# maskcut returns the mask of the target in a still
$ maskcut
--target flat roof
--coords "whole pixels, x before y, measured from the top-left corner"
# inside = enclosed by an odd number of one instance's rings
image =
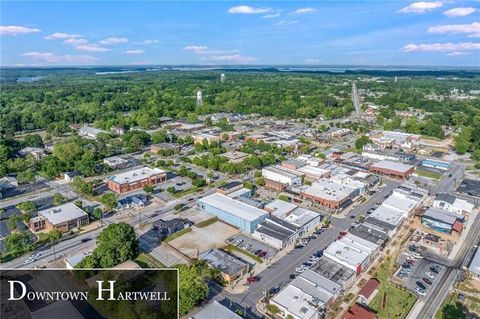
[[[352,194],[354,190],[350,187],[342,184],[337,181],[330,179],[322,178],[312,183],[312,185],[304,190],[305,194],[313,196],[330,200],[340,201],[346,198]]]
[[[140,168],[122,173],[108,177],[112,181],[119,184],[131,183],[136,182],[155,175],[166,173],[164,170],[157,168],[152,169],[148,167]]]
[[[238,273],[248,265],[241,260],[221,250],[217,249],[210,249],[206,251],[199,254],[199,258],[207,262],[211,266],[220,270],[224,273],[229,275]]]
[[[209,304],[197,313],[189,317],[189,319],[243,319],[241,317],[226,307],[222,305],[217,301],[213,299],[213,302]]]
[[[480,276],[480,249],[478,246],[476,250],[476,251],[471,261],[469,266],[469,270],[479,276]]]
[[[325,256],[321,256],[313,270],[320,275],[342,286],[347,282],[348,282],[350,278],[356,274],[353,270]]]
[[[265,210],[271,211],[271,214],[278,217],[282,217],[286,215],[288,213],[297,208],[298,206],[292,203],[283,200],[277,199],[276,199],[265,206]]]
[[[203,203],[207,205],[215,207],[230,214],[234,215],[246,220],[251,221],[257,220],[260,217],[267,215],[267,212],[261,209],[259,209],[247,204],[224,195],[217,193],[215,193],[208,196],[198,199],[198,202]]]
[[[313,166],[310,165],[306,165],[296,170],[307,175],[312,175],[320,177],[325,175],[326,174],[331,172],[328,170]]]
[[[51,208],[44,210],[38,212],[38,215],[43,217],[47,219],[51,224],[56,225],[68,221],[80,218],[88,215],[87,213],[77,206],[72,203],[67,203],[62,205]]]
[[[321,307],[331,299],[335,294],[341,290],[341,286],[310,270],[308,269],[296,278],[276,295],[272,299],[273,302],[278,304],[287,309],[291,313],[301,318],[311,318],[318,310]]]
[[[369,218],[371,217],[389,224],[396,226],[398,225],[402,217],[406,216],[406,212],[398,210],[389,206],[382,204],[369,216]]]
[[[364,239],[349,232],[339,240],[344,243],[357,249],[362,250],[370,254],[374,251],[380,246],[376,244]]]
[[[462,220],[464,216],[458,216],[454,213],[449,212],[440,208],[437,208],[433,207],[428,209],[424,212],[424,213],[423,217],[438,220],[445,223],[452,225],[459,219]]]
[[[280,166],[276,165],[277,166],[269,166],[261,169],[267,171],[268,171],[272,173],[288,177],[289,178],[295,178],[299,176],[298,174],[295,174],[289,171],[288,171]]]
[[[301,227],[312,221],[314,219],[319,217],[321,215],[313,211],[299,207],[295,209],[294,209],[288,216],[284,217],[284,220],[289,223],[293,224],[299,227]]]
[[[369,257],[369,252],[362,249],[357,248],[350,244],[343,241],[335,241],[325,249],[325,254],[330,255],[356,268],[358,265],[363,263],[365,259]]]
[[[415,200],[411,198],[404,196],[401,195],[397,193],[394,193],[386,199],[382,204],[383,205],[387,206],[396,210],[409,213],[413,210],[418,203],[420,201],[417,199]]]
[[[284,241],[288,240],[295,232],[295,231],[282,227],[279,226],[267,220],[267,221],[262,222],[259,226],[260,227],[255,230],[255,232],[261,233],[279,240]]]
[[[354,235],[379,245],[383,244],[387,239],[388,241],[388,234],[385,232],[378,229],[378,227],[372,227],[363,223],[358,226],[350,230],[350,233]]]
[[[373,167],[377,169],[386,169],[403,173],[405,173],[411,169],[415,167],[411,165],[407,165],[402,163],[385,160],[379,162],[372,164],[372,168]]]

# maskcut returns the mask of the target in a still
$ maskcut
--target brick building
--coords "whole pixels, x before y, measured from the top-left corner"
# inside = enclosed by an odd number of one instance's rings
[[[141,189],[146,185],[154,186],[161,183],[165,181],[167,177],[167,175],[165,171],[158,168],[152,168],[144,167],[108,177],[106,181],[108,188],[113,191],[120,194],[136,190]]]

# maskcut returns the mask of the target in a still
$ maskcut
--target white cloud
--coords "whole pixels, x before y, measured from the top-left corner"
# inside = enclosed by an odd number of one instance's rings
[[[78,50],[92,52],[105,52],[110,51],[110,49],[100,46],[96,44],[86,44],[82,45],[79,45],[75,47]]]
[[[225,50],[211,49],[206,46],[194,45],[189,45],[184,47],[185,50],[190,51],[196,54],[201,55],[207,55],[222,54],[238,52],[238,50]]]
[[[320,59],[312,58],[308,58],[310,59],[305,59],[305,63],[318,63],[322,61]]]
[[[294,20],[282,20],[278,22],[274,25],[281,26],[286,26],[293,25],[298,23],[298,21]]]
[[[78,45],[83,45],[88,43],[88,40],[81,38],[71,38],[63,41],[63,43],[77,46]]]
[[[240,55],[239,54],[236,54],[232,55],[214,55],[207,58],[208,60],[224,62],[238,63],[242,64],[243,63],[247,63],[256,61],[257,59],[253,57]]]
[[[454,51],[450,53],[447,53],[447,56],[452,56],[467,55],[472,54],[469,52]]]
[[[296,10],[293,12],[296,14],[303,14],[315,12],[316,10],[312,8],[300,8]]]
[[[228,11],[229,13],[234,14],[259,14],[271,12],[271,9],[269,8],[256,8],[248,6],[242,5],[241,6],[231,7]]]
[[[146,40],[138,42],[134,42],[134,44],[141,45],[150,45],[159,43],[159,40],[155,39],[150,39]]]
[[[475,50],[480,50],[480,43],[468,42],[462,43],[444,43],[422,44],[409,44],[404,46],[401,50],[405,52],[456,52],[454,51],[461,52]]]
[[[280,15],[280,14],[278,11],[277,13],[267,14],[262,16],[262,18],[268,19],[273,18],[279,17]]]
[[[233,54],[239,51],[235,49],[231,50],[224,50],[212,49],[206,46],[200,45],[189,45],[184,47],[184,50],[190,51],[195,54],[199,56],[202,61],[217,62],[243,63],[253,62],[257,60],[256,58],[242,55],[238,54]]]
[[[58,39],[64,39],[75,38],[79,38],[83,37],[82,35],[65,33],[60,32],[56,32],[52,34],[45,37],[45,39],[49,40]]]
[[[467,16],[471,14],[476,12],[478,10],[477,8],[469,7],[457,7],[459,8],[454,8],[446,11],[442,13],[448,17],[462,17]]]
[[[397,12],[404,13],[414,13],[421,14],[426,13],[426,12],[443,6],[443,3],[439,1],[429,2],[425,1],[421,1],[419,2],[415,2],[406,7],[402,8]]]
[[[136,49],[131,49],[133,50],[127,50],[122,52],[126,54],[136,55],[144,53],[144,50]]]
[[[458,24],[446,25],[442,25],[431,27],[427,31],[431,33],[446,34],[467,34],[468,37],[480,37],[480,22],[473,22],[475,23],[467,24]]]
[[[48,52],[27,52],[22,54],[22,56],[28,57],[38,61],[56,64],[82,64],[91,63],[97,61],[98,59],[94,57],[86,55],[56,55],[52,53]]]
[[[109,37],[103,40],[99,41],[100,44],[107,45],[114,45],[123,43],[127,43],[128,42],[128,38],[120,37]]]
[[[15,36],[19,34],[26,34],[40,32],[41,30],[37,28],[32,28],[21,26],[16,26],[10,25],[12,26],[0,26],[0,35],[11,35]]]

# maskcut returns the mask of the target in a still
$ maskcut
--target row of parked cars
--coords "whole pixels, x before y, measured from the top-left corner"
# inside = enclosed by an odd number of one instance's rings
[[[35,253],[31,255],[24,261],[24,265],[26,265],[34,262],[40,258],[41,254],[42,253]]]

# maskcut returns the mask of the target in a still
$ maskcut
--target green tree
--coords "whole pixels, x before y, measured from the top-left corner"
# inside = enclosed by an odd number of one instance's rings
[[[49,241],[53,242],[61,238],[62,236],[62,232],[59,230],[57,229],[56,229],[49,231],[47,234]]]
[[[53,198],[53,204],[56,206],[58,206],[62,204],[66,199],[64,196],[58,193],[56,193]]]
[[[182,265],[176,266],[179,270],[179,277],[180,279],[179,286],[180,304],[179,302],[180,314],[181,316],[185,315],[202,301],[208,297],[209,288],[206,281],[209,277],[207,266],[203,263],[197,262],[190,266]]]
[[[29,247],[30,243],[30,239],[28,235],[26,233],[22,232],[17,232],[19,233],[12,233],[8,235],[5,239],[5,248],[7,252],[12,254],[13,256],[17,256],[21,254],[26,251]]]
[[[75,268],[86,268],[90,267],[97,268],[110,268],[129,260],[133,260],[139,254],[139,247],[135,232],[132,226],[122,222],[117,224],[111,224],[101,232],[97,238],[97,246],[94,250],[91,256],[83,259]]]
[[[116,194],[112,193],[107,193],[101,196],[103,197],[100,198],[100,202],[110,209],[115,209],[117,206],[118,197]]]
[[[150,185],[144,185],[143,190],[147,193],[152,193],[154,190],[154,186]]]
[[[167,191],[172,194],[176,193],[176,190],[174,186],[171,186],[167,188]]]
[[[36,209],[36,205],[34,202],[30,201],[27,201],[17,204],[17,208],[24,213],[32,212]]]
[[[289,202],[289,200],[287,196],[288,195],[282,194],[281,193],[278,197],[279,200],[285,201]]]
[[[92,213],[92,217],[96,220],[101,219],[103,215],[102,209],[98,207],[94,208],[94,209]]]
[[[368,136],[363,135],[356,140],[355,145],[355,146],[357,150],[361,150],[363,147],[365,145],[371,142]]]
[[[22,216],[18,215],[10,215],[8,219],[6,225],[7,223],[7,228],[11,231],[17,228],[18,224],[19,223],[23,221],[23,220]]]
[[[82,195],[86,195],[90,196],[93,195],[93,187],[92,183],[83,181],[79,176],[75,176],[77,177],[74,177],[71,183],[73,190],[78,193]]]

